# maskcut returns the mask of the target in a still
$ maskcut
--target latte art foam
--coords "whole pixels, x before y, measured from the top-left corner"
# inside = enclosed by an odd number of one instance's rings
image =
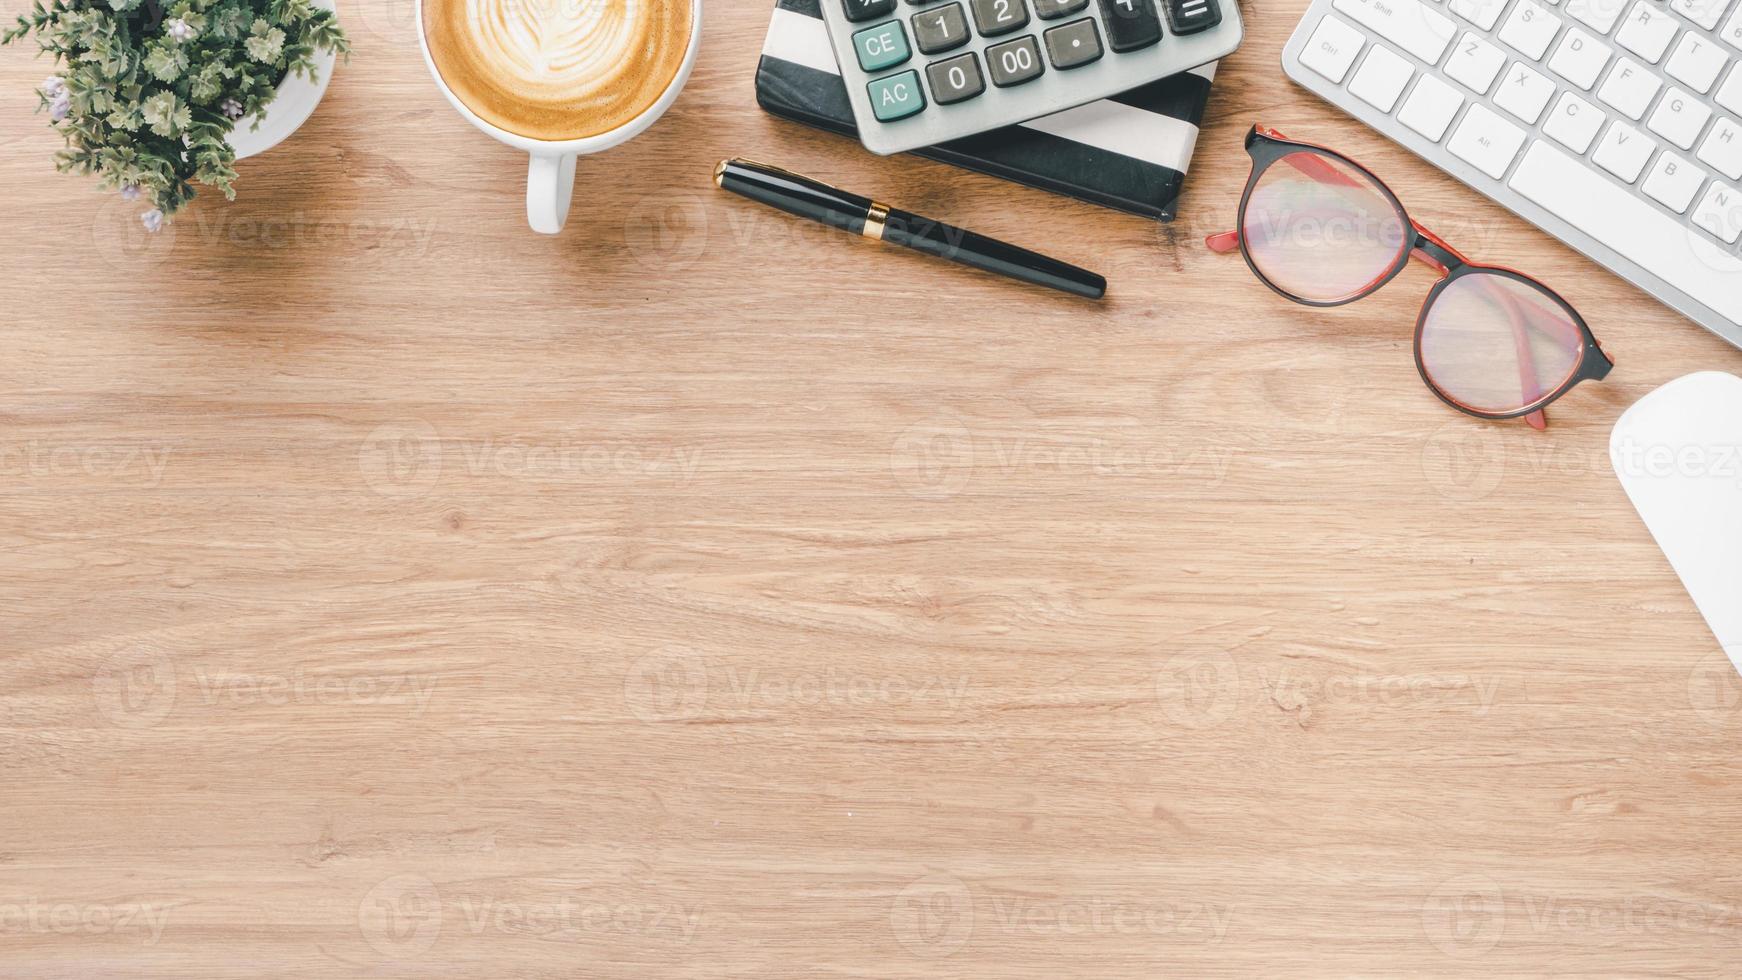
[[[657,101],[680,71],[693,25],[690,0],[423,0],[423,21],[430,52],[445,85],[475,113],[498,128],[534,139],[557,141],[596,136],[625,124]]]
[[[537,91],[562,93],[571,87],[591,85],[633,48],[634,28],[631,11],[594,1],[570,10],[574,0],[472,0],[467,5],[473,42],[500,70],[512,76],[523,95]]]

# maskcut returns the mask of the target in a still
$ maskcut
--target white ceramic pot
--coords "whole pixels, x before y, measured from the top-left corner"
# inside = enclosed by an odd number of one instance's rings
[[[312,114],[324,95],[333,73],[336,57],[333,51],[317,51],[314,56],[315,72],[312,79],[306,75],[289,74],[278,86],[278,94],[259,116],[250,115],[238,121],[228,138],[238,160],[258,155],[276,146],[302,126]],[[314,6],[336,11],[333,0],[314,0]],[[259,128],[253,128],[258,119]]]

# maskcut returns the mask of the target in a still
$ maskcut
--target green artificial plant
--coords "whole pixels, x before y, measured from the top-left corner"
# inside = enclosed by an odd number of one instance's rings
[[[305,0],[105,0],[36,0],[34,8],[0,37],[1,45],[32,35],[41,49],[56,58],[61,70],[39,86],[39,111],[46,111],[67,145],[56,156],[57,170],[98,175],[102,187],[118,190],[130,200],[144,197],[153,207],[142,215],[145,226],[153,231],[194,197],[193,181],[220,189],[227,199],[234,199],[235,154],[227,138],[241,118],[258,117],[273,100],[279,83],[290,73],[314,76],[316,51],[349,52],[349,43],[332,12]]]

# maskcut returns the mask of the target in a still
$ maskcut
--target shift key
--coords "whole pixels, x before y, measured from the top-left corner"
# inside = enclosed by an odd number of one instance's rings
[[[1452,20],[1418,0],[1334,0],[1333,7],[1430,65],[1436,65],[1455,35],[1455,28]]]
[[[1159,13],[1153,0],[1100,0],[1110,47],[1114,52],[1123,53],[1146,48],[1159,42],[1163,35]]]

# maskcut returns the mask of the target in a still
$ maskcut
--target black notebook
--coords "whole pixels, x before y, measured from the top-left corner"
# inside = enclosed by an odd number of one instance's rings
[[[918,155],[1143,216],[1171,220],[1196,143],[1215,68],[1213,64],[1102,100],[1024,123],[915,151]],[[758,69],[756,84],[759,104],[770,113],[838,133],[856,136],[852,112],[816,0],[778,0]]]

